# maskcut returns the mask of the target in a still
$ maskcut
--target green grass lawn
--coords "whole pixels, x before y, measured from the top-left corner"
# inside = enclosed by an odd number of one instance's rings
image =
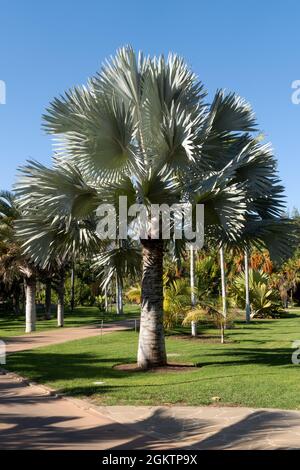
[[[166,341],[170,361],[198,363],[201,367],[179,372],[160,373],[156,372],[126,372],[113,369],[114,364],[135,362],[138,334],[132,331],[121,332],[83,340],[74,341],[54,346],[16,354],[8,357],[8,369],[13,370],[38,382],[45,383],[68,395],[77,396],[89,396],[96,404],[119,405],[123,404],[148,405],[168,404],[195,405],[208,405],[213,403],[212,397],[220,397],[220,404],[257,407],[300,409],[300,366],[291,364],[292,341],[300,338],[300,313],[291,312],[283,319],[269,320],[257,320],[248,325],[239,322],[235,328],[227,331],[227,344],[222,345],[210,336],[217,334],[216,330],[203,329],[201,333],[203,340],[192,340],[169,336]],[[95,382],[105,382],[96,386]]]
[[[124,315],[117,315],[114,310],[110,313],[101,313],[97,307],[77,307],[73,313],[66,311],[65,316],[65,327],[73,327],[82,326],[90,324],[100,323],[102,320],[105,322],[117,321],[132,317],[134,317],[139,314],[140,309],[137,305],[124,305]],[[0,312],[0,338],[25,334],[25,318],[23,314],[17,317],[11,314],[7,315]],[[37,331],[53,329],[57,327],[57,321],[55,317],[55,313],[53,313],[53,318],[50,320],[44,320],[43,314],[38,316],[37,327]]]

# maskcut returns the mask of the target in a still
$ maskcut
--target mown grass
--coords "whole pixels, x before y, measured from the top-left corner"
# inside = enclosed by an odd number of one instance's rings
[[[139,307],[135,305],[128,305],[130,304],[124,306],[124,315],[117,315],[113,308],[112,312],[106,313],[100,312],[97,307],[78,307],[72,312],[65,311],[65,327],[73,327],[82,326],[90,324],[99,324],[103,319],[104,323],[109,322],[123,320],[127,318],[132,318],[138,315],[140,311]],[[24,315],[16,316],[12,314],[8,314],[0,313],[0,338],[2,338],[21,335],[25,333],[25,319]],[[43,331],[57,328],[57,321],[55,317],[55,313],[53,312],[51,320],[45,320],[43,314],[38,314],[37,327],[36,331]]]
[[[235,328],[226,332],[228,342],[222,346],[211,336],[218,335],[215,329],[202,328],[200,335],[206,340],[190,340],[185,337],[169,336],[166,341],[169,360],[173,362],[188,362],[201,365],[187,371],[162,373],[154,372],[127,372],[114,369],[115,364],[135,362],[138,336],[134,331],[126,331],[83,340],[74,341],[58,345],[16,354],[8,357],[8,369],[16,371],[38,382],[45,383],[66,394],[79,397],[87,396],[97,404],[118,405],[124,404],[145,405],[173,404],[190,405],[209,405],[214,403],[213,397],[220,397],[219,405],[226,405],[294,409],[300,409],[300,367],[291,363],[292,342],[300,338],[300,313],[292,312],[282,319],[257,320],[248,325],[241,322],[237,323]]]

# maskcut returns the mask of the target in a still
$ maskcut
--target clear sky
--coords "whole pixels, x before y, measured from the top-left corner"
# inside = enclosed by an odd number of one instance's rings
[[[300,78],[300,0],[242,0],[54,0],[49,1],[31,0],[0,0],[0,80],[5,81],[7,89],[7,103],[0,106],[0,187],[9,189],[15,178],[16,167],[30,157],[49,164],[51,159],[51,139],[41,131],[41,114],[51,99],[73,85],[82,83],[99,68],[103,60],[123,44],[130,44],[146,53],[157,54],[173,51],[183,55],[205,85],[210,95],[219,87],[238,92],[250,102],[256,112],[261,129],[273,144],[279,163],[280,174],[286,187],[288,206],[300,208],[300,107],[291,102],[291,83]]]

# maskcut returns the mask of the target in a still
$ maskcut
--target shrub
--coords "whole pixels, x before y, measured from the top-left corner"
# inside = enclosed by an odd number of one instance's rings
[[[139,305],[140,303],[141,305],[141,286],[139,285],[135,285],[131,287],[126,291],[125,295],[129,302],[135,303]]]
[[[281,308],[280,297],[278,291],[272,288],[270,284],[270,275],[261,271],[249,269],[249,291],[251,310],[251,318],[255,317],[267,317],[277,315]],[[232,293],[235,298],[237,306],[241,308],[245,308],[245,274],[241,273],[235,280],[232,287]]]

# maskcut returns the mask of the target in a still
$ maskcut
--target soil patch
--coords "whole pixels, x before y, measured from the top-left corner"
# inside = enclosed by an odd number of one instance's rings
[[[173,339],[177,339],[189,341],[207,343],[213,344],[216,343],[220,343],[220,337],[212,335],[199,335],[195,337],[194,337],[190,335],[171,335],[173,336],[169,336]],[[224,343],[232,343],[235,342],[231,340],[227,338],[226,337]]]
[[[198,364],[184,363],[169,363],[165,366],[157,367],[146,370],[144,370],[137,365],[137,363],[131,363],[129,364],[119,364],[113,367],[116,370],[124,371],[129,372],[150,372],[155,373],[182,372],[190,371],[197,368],[202,367]]]

